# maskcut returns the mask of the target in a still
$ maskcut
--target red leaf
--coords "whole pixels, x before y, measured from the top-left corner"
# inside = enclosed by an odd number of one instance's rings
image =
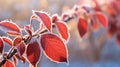
[[[49,59],[55,62],[67,62],[67,57],[68,59],[67,55],[68,57],[67,48],[66,49],[65,44],[63,42],[58,36],[51,34],[47,33],[49,34],[45,34],[41,35],[41,40],[40,40],[42,48],[43,48],[44,52]]]
[[[40,58],[41,51],[40,48],[39,44],[37,40],[38,39],[33,38],[29,44],[28,44],[26,52],[28,61],[35,67],[37,67],[37,64]]]
[[[94,9],[96,10],[94,11],[102,11],[99,5],[99,1],[98,0],[94,0],[95,5]]]
[[[18,60],[14,55],[13,57],[13,61],[16,66],[18,62]]]
[[[7,43],[8,45],[12,46],[12,44],[13,44],[11,39],[7,37],[2,37],[3,41]]]
[[[117,30],[116,23],[109,23],[109,27],[108,31],[109,37],[112,37],[113,35],[116,31]]]
[[[4,45],[2,39],[0,37],[0,53],[4,52],[3,51]]]
[[[69,14],[65,13],[66,14],[62,14],[61,19],[61,20],[65,21],[69,19],[71,16]]]
[[[103,26],[105,29],[107,26],[107,18],[104,16],[106,15],[104,15],[100,12],[96,12],[95,16],[96,14],[96,16]]]
[[[2,55],[3,57],[7,57],[8,56],[8,52],[4,52]]]
[[[78,22],[78,30],[81,37],[82,37],[86,34],[88,29],[88,25],[85,19],[84,18],[80,18]]]
[[[120,35],[117,35],[117,42],[120,46]]]
[[[19,26],[14,23],[10,21],[1,21],[0,24],[0,29],[5,32],[9,34],[9,35],[16,36],[21,35],[21,31],[19,27],[17,27]]]
[[[25,25],[24,28],[26,33],[27,33],[31,36],[32,36],[32,32],[31,27],[30,25]]]
[[[120,10],[120,2],[116,0],[113,0],[115,1],[111,1],[113,2],[111,3],[116,10],[117,11],[119,12]]]
[[[18,47],[17,45],[18,51],[19,51],[21,56],[23,55],[26,49],[25,43],[23,42],[22,41],[19,45]]]
[[[117,32],[117,42],[120,47],[120,28]]]
[[[24,56],[22,56],[19,54],[15,54],[16,57],[24,63],[25,63],[26,60]]]
[[[56,14],[55,13],[52,17],[52,23],[56,23],[54,22],[58,21],[58,15]]]
[[[67,42],[69,38],[69,31],[67,25],[66,26],[65,22],[61,21],[58,21],[55,23],[63,39],[65,39]]]
[[[15,65],[13,64],[14,63],[9,60],[8,59],[5,63],[5,67],[15,67]]]
[[[21,37],[16,37],[13,41],[13,46],[17,46],[21,43],[22,39]]]
[[[107,13],[112,16],[116,16],[117,14],[117,10],[116,12],[115,8],[113,8],[112,4],[106,4],[107,9],[106,7],[107,11]]]
[[[37,17],[39,17],[42,21],[49,31],[53,30],[52,29],[52,25],[51,20],[48,14],[45,13],[41,11],[34,11],[35,15],[37,15]]]

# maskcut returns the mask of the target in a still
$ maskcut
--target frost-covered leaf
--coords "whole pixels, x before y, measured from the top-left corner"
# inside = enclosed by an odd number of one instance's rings
[[[13,41],[13,46],[17,46],[21,43],[22,39],[21,37],[16,37]]]
[[[37,67],[37,64],[40,58],[41,52],[41,50],[38,42],[36,38],[33,38],[30,42],[27,47],[26,54],[27,54],[27,58],[30,63],[31,64],[35,67]]]
[[[65,39],[67,42],[69,38],[69,31],[67,25],[68,24],[64,24],[66,23],[62,21],[58,21],[55,23],[63,39]]]
[[[6,60],[5,65],[3,66],[8,67],[15,67],[14,63],[9,60]]]
[[[57,13],[56,15],[55,13],[52,17],[52,23],[54,23],[59,20]]]
[[[3,41],[8,44],[8,45],[13,46],[13,43],[11,39],[7,37],[2,37]]]
[[[67,62],[68,60],[67,61],[68,57],[67,48],[66,47],[62,40],[57,36],[53,34],[48,33],[46,34],[41,35],[41,39],[40,42],[43,49],[44,50],[44,54],[51,60],[58,63],[61,62]]]
[[[39,17],[38,21],[40,19],[44,24],[49,31],[52,31],[52,23],[50,18],[48,14],[44,12],[40,11],[34,11],[34,14],[38,17]]]
[[[17,60],[16,56],[11,57],[14,59],[12,59],[15,65],[19,64],[18,63],[18,58]]]
[[[21,31],[19,27],[19,26],[14,23],[10,21],[1,21],[0,24],[0,30],[5,31],[3,32],[10,34],[8,35],[17,36],[21,35]]]
[[[21,56],[23,55],[26,49],[25,43],[23,42],[19,43],[19,45],[17,47],[18,50]]]
[[[20,55],[21,54],[15,54],[15,57],[20,60],[24,63],[25,63],[26,59],[25,57]]]
[[[31,27],[30,25],[27,25],[23,26],[24,29],[26,33],[27,33],[31,36],[32,36],[32,32]]]

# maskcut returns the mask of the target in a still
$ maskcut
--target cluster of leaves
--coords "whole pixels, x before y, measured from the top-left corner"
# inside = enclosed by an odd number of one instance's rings
[[[115,33],[116,37],[116,40],[119,46],[120,44],[120,19],[119,21],[120,15],[119,16],[120,8],[120,2],[119,0],[115,0],[108,2],[110,3],[104,2],[104,4],[99,4],[101,3],[97,0],[93,0],[92,3],[94,3],[94,6],[90,5],[84,5],[87,3],[81,3],[74,6],[70,13],[65,15],[65,17],[70,18],[68,19],[73,18],[77,18],[78,20],[78,31],[81,37],[82,37],[88,32],[89,28],[93,30],[94,31],[98,30],[99,26],[99,22],[103,27],[104,29],[108,30],[108,34],[111,38]]]
[[[98,0],[93,0],[95,4],[94,10],[95,9],[97,11],[99,11],[106,14],[106,16],[108,24],[107,23],[108,27],[107,25],[108,30],[107,28],[109,37],[113,37],[114,33],[116,36],[116,41],[118,44],[119,46],[120,44],[120,22],[119,17],[120,19],[119,15],[120,16],[119,14],[120,10],[120,1],[118,0],[113,0],[108,3],[107,2],[103,2],[105,3],[101,5],[100,4]],[[101,17],[102,17],[102,16],[101,15]],[[103,24],[104,24],[104,23],[103,22]]]
[[[88,6],[83,4],[78,4],[74,6],[72,10],[70,10],[71,12],[67,14],[62,15],[65,16],[63,17],[68,19],[73,18],[77,18],[78,22],[77,26],[79,34],[80,34],[80,37],[82,37],[87,33],[89,29],[87,28],[91,28],[93,30],[97,30],[99,25],[99,23],[105,28],[107,28],[108,23],[108,19],[107,18],[100,8],[98,8],[100,7],[96,5],[95,7],[91,6]],[[96,4],[96,1],[93,2]]]
[[[47,13],[40,11],[33,11],[33,14],[30,19],[30,24],[26,25],[25,25],[21,28],[17,25],[14,23],[10,21],[1,21],[0,24],[0,30],[4,31],[6,33],[10,36],[14,38],[12,39],[11,39],[7,37],[0,37],[0,51],[1,55],[0,60],[0,67],[1,65],[4,67],[15,67],[18,61],[17,61],[18,59],[24,62],[24,64],[27,60],[29,62],[31,66],[36,67],[41,55],[41,51],[43,51],[46,57],[54,62],[60,63],[61,62],[68,62],[68,52],[67,48],[65,44],[69,41],[69,30],[66,23],[64,23],[68,21],[75,18],[79,21],[78,22],[77,26],[80,37],[83,37],[88,32],[89,28],[93,30],[97,30],[100,24],[102,25],[104,29],[108,28],[108,31],[111,36],[114,34],[118,35],[117,36],[117,41],[119,45],[120,43],[120,22],[118,18],[119,18],[120,6],[120,1],[116,0],[111,1],[113,2],[108,3],[103,6],[102,7],[105,7],[105,10],[101,9],[101,5],[98,4],[100,3],[96,0],[93,0],[95,6],[87,6],[82,4],[78,4],[73,7],[74,8],[70,10],[70,13],[64,13],[60,18],[58,15],[54,15],[50,17]],[[38,23],[39,21],[39,28],[35,31],[34,32],[33,22],[31,21],[36,20]],[[4,46],[7,45],[11,46],[11,48],[9,52],[5,52],[4,50]],[[59,34],[57,34],[53,33],[53,29],[51,28],[57,28]],[[22,31],[24,31],[27,33],[23,35]],[[106,15],[103,13],[106,12]]]
[[[55,15],[54,14],[51,18],[47,13],[40,11],[33,11],[33,15],[32,15],[30,20],[30,24],[20,27],[14,23],[10,21],[1,21],[0,24],[0,30],[4,31],[6,33],[11,37],[14,39],[12,39],[8,37],[0,37],[0,56],[1,54],[0,61],[0,66],[5,67],[15,67],[18,62],[18,59],[22,61],[23,61],[24,64],[27,60],[29,62],[31,66],[36,67],[37,67],[37,64],[40,59],[41,53],[41,51],[43,51],[47,58],[53,61],[54,62],[60,63],[61,62],[68,62],[68,52],[67,48],[65,44],[68,42],[69,38],[69,31],[67,26],[65,22],[60,19]],[[38,29],[35,31],[34,32],[33,24],[32,20],[35,20],[39,22],[39,29]],[[5,52],[4,49],[5,45],[7,45],[11,46],[11,48],[9,52]],[[56,34],[55,35],[52,31],[52,28],[57,28],[60,35]],[[23,35],[22,31],[24,31],[27,33]]]
[[[120,16],[119,11],[120,13],[120,1],[118,0],[113,0],[112,2],[105,4],[106,9],[105,10],[105,11],[107,14],[109,22],[108,20],[109,24],[107,25],[109,26],[108,31],[110,37],[112,37],[115,33],[116,37],[116,40],[119,45],[120,45],[120,19],[119,21]]]

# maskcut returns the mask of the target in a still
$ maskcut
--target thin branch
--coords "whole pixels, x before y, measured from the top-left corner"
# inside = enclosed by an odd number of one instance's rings
[[[14,56],[16,52],[17,54],[17,50],[14,46],[13,49],[12,47],[9,53],[6,57],[3,57],[3,59],[0,63],[0,67],[2,67],[2,65],[4,65],[7,59],[9,59],[13,57],[13,54]],[[32,36],[33,37],[30,36],[27,38],[26,39],[22,38],[22,39],[25,43],[26,45],[30,42],[31,38],[39,35],[40,34],[47,32],[49,31],[46,29],[42,31],[40,31],[40,32],[33,35]],[[69,20],[74,19],[74,17],[70,17],[67,19],[62,21],[66,22],[71,21]],[[53,25],[52,28],[55,28],[55,25]]]
[[[3,64],[5,64],[6,60],[11,58],[17,51],[17,50],[14,46],[10,51],[8,55],[5,57],[3,57],[3,59],[0,63],[0,67],[2,67]]]

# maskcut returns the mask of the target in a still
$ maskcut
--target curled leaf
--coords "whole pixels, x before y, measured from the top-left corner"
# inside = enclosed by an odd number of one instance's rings
[[[82,37],[86,34],[88,29],[88,25],[85,19],[83,18],[79,18],[78,25],[78,31],[81,37]]]
[[[28,61],[35,67],[37,67],[37,64],[40,58],[41,51],[40,48],[39,44],[37,40],[38,39],[35,39],[33,38],[28,45],[27,48],[26,52]]]
[[[49,31],[52,31],[52,23],[50,18],[49,15],[41,11],[34,11],[34,13],[38,18],[39,16],[39,20],[40,18],[44,24]]]
[[[10,21],[1,21],[0,24],[0,30],[4,31],[5,33],[9,33],[8,34],[13,36],[17,36],[21,35],[21,31],[19,27],[17,27],[19,26],[14,23]]]
[[[45,54],[46,54],[47,57],[51,60],[58,63],[61,62],[67,62],[68,60],[67,61],[68,57],[67,48],[66,47],[62,40],[57,36],[53,34],[48,33],[46,34],[41,35],[41,39],[40,42]]]

